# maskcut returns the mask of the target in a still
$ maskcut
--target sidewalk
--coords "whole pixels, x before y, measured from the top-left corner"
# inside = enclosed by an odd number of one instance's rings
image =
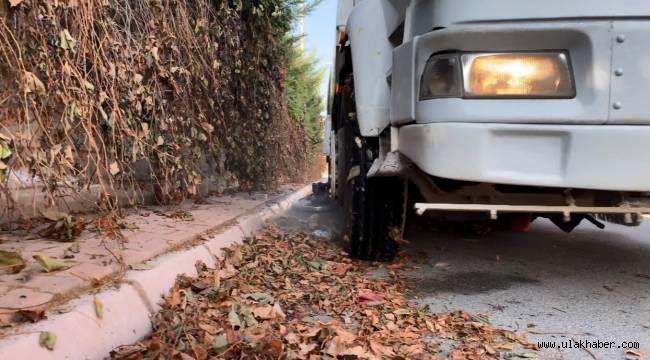
[[[98,234],[86,230],[72,244],[44,239],[27,233],[0,233],[0,250],[20,252],[29,264],[19,274],[0,274],[0,352],[3,358],[12,354],[41,359],[52,358],[95,358],[106,355],[115,346],[134,341],[146,335],[150,331],[149,315],[157,310],[160,298],[173,284],[178,273],[193,273],[196,260],[212,263],[222,248],[240,240],[261,226],[266,219],[285,210],[295,201],[310,193],[311,186],[287,186],[277,195],[245,194],[207,198],[201,205],[188,202],[179,207],[148,207],[126,210],[127,216],[121,221],[125,242],[103,238]],[[37,254],[49,256],[65,263],[67,269],[48,273],[32,257]],[[56,349],[51,351],[39,346],[40,331],[56,331],[58,337]],[[99,299],[104,312],[100,318],[96,312],[95,298]],[[38,321],[29,325],[29,319]],[[41,320],[43,309],[46,319]]]

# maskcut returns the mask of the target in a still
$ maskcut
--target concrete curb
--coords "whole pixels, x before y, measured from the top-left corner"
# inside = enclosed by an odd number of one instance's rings
[[[50,315],[48,319],[24,327],[21,334],[0,339],[0,359],[71,359],[103,359],[113,349],[119,346],[136,342],[148,335],[151,330],[150,316],[160,308],[159,303],[162,296],[166,295],[175,282],[177,275],[184,273],[190,276],[196,276],[195,263],[200,260],[213,267],[215,263],[215,256],[219,255],[222,248],[241,241],[255,231],[262,227],[265,221],[274,216],[282,214],[296,201],[311,193],[311,184],[277,201],[271,201],[257,208],[254,213],[240,217],[237,223],[212,236],[204,243],[191,248],[166,254],[152,260],[153,268],[145,271],[128,271],[125,277],[125,282],[117,289],[106,289],[94,295],[85,295],[68,303],[65,307],[73,310],[62,314]],[[54,350],[50,351],[38,345],[41,331],[50,331],[57,335],[57,340]],[[95,296],[103,303],[104,313],[102,320],[97,318],[93,301]]]

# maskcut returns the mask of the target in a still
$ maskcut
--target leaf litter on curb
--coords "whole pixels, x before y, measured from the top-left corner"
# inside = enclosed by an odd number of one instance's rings
[[[197,279],[181,275],[157,314],[152,317],[153,332],[150,338],[140,344],[118,348],[111,353],[111,359],[314,359],[495,359],[517,347],[534,348],[525,338],[510,331],[496,328],[462,311],[437,314],[407,300],[404,285],[395,277],[387,279],[366,278],[363,271],[372,264],[349,260],[335,245],[327,241],[315,241],[307,234],[299,232],[286,232],[275,225],[270,225],[243,243],[226,248],[215,270],[201,264]],[[442,351],[441,341],[453,341],[453,348]]]
[[[66,213],[51,209],[42,211],[42,216],[53,223],[38,232],[40,236],[64,242],[71,242],[81,234],[87,225],[83,218],[76,218]]]

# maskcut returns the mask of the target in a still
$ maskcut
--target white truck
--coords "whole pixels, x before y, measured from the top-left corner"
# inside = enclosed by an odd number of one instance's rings
[[[362,259],[389,259],[394,256],[407,213],[432,211],[440,219],[493,222],[523,230],[537,217],[545,217],[567,232],[586,219],[603,228],[599,219],[626,225],[638,225],[649,206],[650,188],[650,0],[548,0],[544,2],[515,0],[339,0],[337,22],[337,49],[332,71],[324,145],[330,168],[329,187],[332,195],[344,207],[346,223],[344,233],[350,244],[350,255]]]

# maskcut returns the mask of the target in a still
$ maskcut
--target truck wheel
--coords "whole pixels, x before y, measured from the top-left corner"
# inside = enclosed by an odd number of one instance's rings
[[[341,203],[344,213],[344,224],[343,235],[348,239],[350,247],[349,253],[352,258],[375,261],[389,261],[393,259],[397,252],[398,245],[393,236],[400,236],[404,191],[403,179],[388,177],[369,178],[365,177],[377,154],[376,139],[361,137],[355,121],[348,121],[338,129],[341,133],[339,138],[342,142],[339,147],[340,170],[338,179],[341,192]]]

